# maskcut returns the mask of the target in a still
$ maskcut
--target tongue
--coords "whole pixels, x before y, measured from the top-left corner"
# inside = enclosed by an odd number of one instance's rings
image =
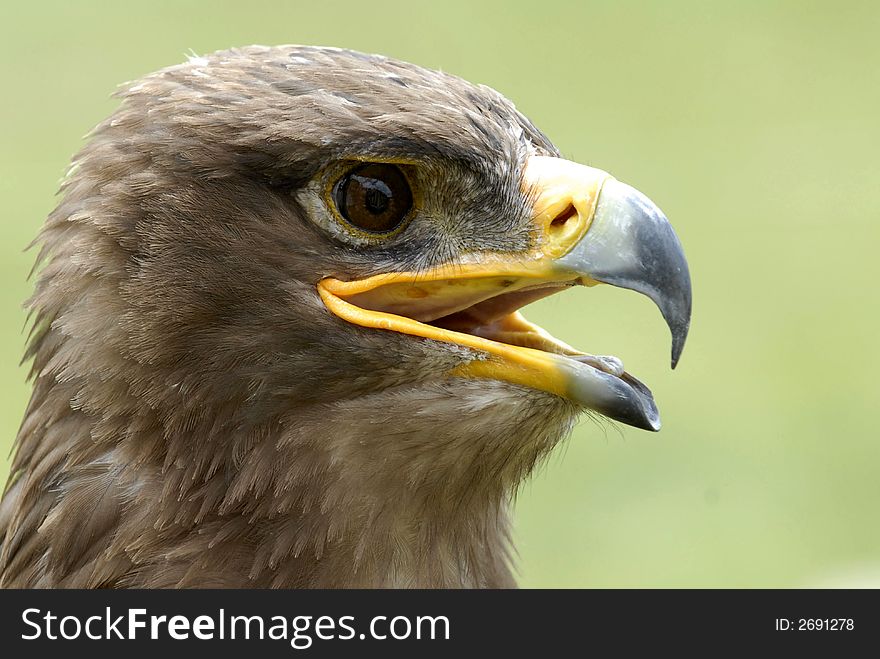
[[[486,327],[529,304],[566,288],[564,285],[547,285],[541,287],[496,295],[456,312],[431,321],[434,325],[456,331],[469,332],[481,327]]]

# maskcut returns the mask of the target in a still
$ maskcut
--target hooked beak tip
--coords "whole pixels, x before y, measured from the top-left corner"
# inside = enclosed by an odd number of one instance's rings
[[[675,232],[663,212],[645,195],[628,185],[610,178],[603,185],[592,222],[585,235],[559,262],[576,271],[588,274],[594,280],[637,291],[647,296],[657,305],[672,334],[671,364],[674,369],[681,356],[689,329],[692,301],[691,280],[683,248]]]

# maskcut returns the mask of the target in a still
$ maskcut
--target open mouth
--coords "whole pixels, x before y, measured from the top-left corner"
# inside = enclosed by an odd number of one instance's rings
[[[513,277],[444,277],[445,273],[430,281],[405,273],[350,282],[328,279],[321,282],[318,290],[330,310],[355,324],[393,331],[468,347],[487,356],[456,370],[451,375],[485,377],[507,381],[546,391],[568,398],[617,420],[648,430],[659,430],[659,414],[650,390],[626,371],[618,357],[586,354],[557,339],[537,325],[529,322],[519,311],[525,305],[582,283],[580,279],[545,282]]]
[[[427,322],[428,325],[458,333],[467,334],[514,347],[533,349],[566,357],[624,380],[633,379],[624,371],[622,360],[613,356],[598,356],[582,352],[559,340],[539,326],[528,321],[519,311],[523,306],[583,283],[578,280],[561,284],[538,285],[511,293],[503,293],[456,312]]]
[[[641,194],[601,173],[560,159],[534,157],[531,164],[531,186],[550,191],[536,201],[535,220],[544,234],[540,250],[528,255],[483,255],[468,262],[419,273],[393,272],[351,282],[328,278],[318,283],[318,292],[329,311],[352,324],[460,345],[476,351],[475,359],[451,371],[450,376],[488,378],[550,392],[623,423],[654,431],[660,428],[660,416],[649,388],[627,372],[617,357],[590,355],[561,342],[540,327],[527,321],[518,310],[528,304],[574,286],[606,283],[642,292],[656,303],[673,333],[672,363],[675,367],[688,330],[691,304],[689,275],[680,244],[664,215]]]

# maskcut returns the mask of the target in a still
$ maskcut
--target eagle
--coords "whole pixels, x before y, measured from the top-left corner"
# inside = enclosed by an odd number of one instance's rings
[[[27,349],[32,387],[0,509],[0,585],[7,587],[86,588],[515,587],[509,508],[519,485],[586,412],[650,431],[661,427],[652,393],[614,357],[587,354],[560,341],[519,313],[526,304],[573,287],[606,284],[640,292],[655,302],[671,331],[673,368],[682,352],[691,316],[691,284],[681,244],[663,213],[647,197],[602,170],[571,162],[510,101],[489,87],[385,57],[329,47],[253,46],[197,56],[121,87],[119,108],[93,131],[64,178],[60,200],[40,231]]]

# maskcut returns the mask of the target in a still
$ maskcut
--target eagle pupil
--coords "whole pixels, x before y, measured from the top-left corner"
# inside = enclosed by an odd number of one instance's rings
[[[379,215],[385,212],[390,204],[391,198],[390,191],[381,182],[377,182],[381,185],[374,187],[368,187],[366,194],[366,206],[368,211],[375,215]],[[381,189],[380,186],[387,189]]]

